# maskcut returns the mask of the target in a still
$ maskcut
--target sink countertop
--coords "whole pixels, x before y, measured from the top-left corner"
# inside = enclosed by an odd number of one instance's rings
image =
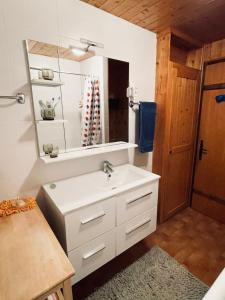
[[[107,180],[107,175],[102,171],[98,171],[51,183],[46,184],[43,186],[44,190],[48,196],[55,204],[61,214],[65,215],[77,209],[116,195],[145,184],[158,180],[160,176],[142,169],[129,164],[114,167],[111,179]]]

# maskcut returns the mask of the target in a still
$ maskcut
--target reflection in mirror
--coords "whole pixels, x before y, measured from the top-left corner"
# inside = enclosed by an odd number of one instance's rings
[[[108,100],[109,110],[109,137],[108,141],[111,142],[123,141],[128,142],[128,100],[126,95],[126,91],[129,84],[129,63],[112,59],[108,59],[108,87],[109,95]]]
[[[80,48],[68,45],[64,47],[31,40],[26,41],[32,92],[33,97],[34,115],[36,124],[40,156],[47,155],[51,157],[55,157],[60,153],[88,148],[93,145],[98,145],[117,142],[128,142],[128,100],[126,97],[126,91],[129,81],[129,63],[108,58],[101,56],[96,56],[94,52],[87,47]]]

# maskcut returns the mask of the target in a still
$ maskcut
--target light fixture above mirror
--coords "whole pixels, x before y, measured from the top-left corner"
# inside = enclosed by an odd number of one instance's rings
[[[79,57],[86,55],[87,52],[89,52],[89,48],[92,47],[104,48],[104,45],[101,43],[88,40],[81,38],[80,41],[80,43],[85,45],[85,47],[81,47],[79,44],[79,46],[71,45],[68,47],[72,50],[73,54]]]
[[[72,50],[73,54],[79,57],[83,56],[84,55],[88,52],[88,49],[84,49],[70,45],[70,49]]]

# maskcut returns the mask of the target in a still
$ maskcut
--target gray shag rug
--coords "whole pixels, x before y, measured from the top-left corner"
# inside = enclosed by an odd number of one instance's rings
[[[205,294],[208,290],[208,286],[207,286],[195,277],[187,270],[159,247],[155,246],[147,253],[125,269],[118,273],[100,288],[86,298],[86,300],[198,300],[202,299]]]

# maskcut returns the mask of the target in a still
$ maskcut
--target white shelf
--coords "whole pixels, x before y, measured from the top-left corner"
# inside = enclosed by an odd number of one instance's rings
[[[60,119],[56,120],[58,119],[54,120],[36,120],[36,123],[42,125],[46,125],[60,123],[64,123],[68,122],[68,120]]]
[[[55,87],[59,86],[64,85],[64,83],[60,81],[49,80],[39,79],[32,79],[31,82],[31,84],[36,85],[51,86]]]
[[[132,148],[136,148],[138,146],[135,144],[122,142],[120,143],[116,142],[118,143],[115,143],[100,145],[93,146],[93,148],[84,148],[81,150],[77,150],[60,154],[59,155],[59,156],[55,158],[51,158],[48,156],[44,156],[40,158],[47,164],[74,159],[85,157],[102,154],[112,152],[130,149]]]

